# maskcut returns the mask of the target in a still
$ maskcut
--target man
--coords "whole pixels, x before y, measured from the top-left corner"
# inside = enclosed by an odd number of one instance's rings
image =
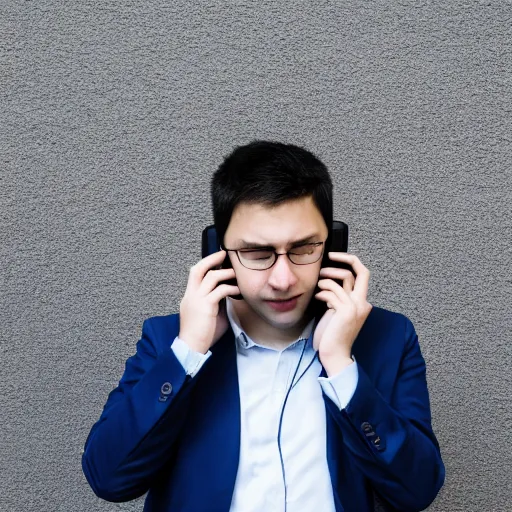
[[[432,428],[424,364],[413,325],[405,316],[370,305],[366,299],[370,272],[355,255],[329,251],[332,225],[332,184],[326,167],[311,153],[294,145],[258,141],[239,147],[227,157],[212,178],[213,219],[223,250],[207,256],[191,268],[179,314],[146,319],[135,355],[127,360],[124,376],[109,396],[101,417],[87,438],[82,469],[96,494],[109,501],[127,501],[147,493],[145,512],[245,512],[372,511],[375,493],[390,511],[421,511],[432,502],[444,481],[444,467]],[[352,271],[328,265],[336,262],[348,264]],[[223,263],[228,256],[232,269]]]

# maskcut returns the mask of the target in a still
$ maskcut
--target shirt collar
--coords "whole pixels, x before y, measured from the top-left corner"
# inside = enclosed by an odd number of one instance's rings
[[[228,296],[226,299],[226,311],[229,322],[234,333],[235,339],[237,344],[240,348],[249,349],[252,347],[256,346],[264,348],[269,348],[256,343],[246,334],[241,325],[233,306],[232,299]],[[308,345],[312,345],[312,335],[315,319],[313,318],[305,327],[298,339],[289,345],[290,346],[302,340],[308,340]]]

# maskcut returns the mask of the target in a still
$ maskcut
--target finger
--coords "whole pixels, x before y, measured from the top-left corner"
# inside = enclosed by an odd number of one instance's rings
[[[211,269],[221,264],[226,256],[226,251],[222,250],[207,256],[201,260],[191,267],[189,273],[188,284],[194,285],[198,287],[204,278],[205,274]]]
[[[320,269],[320,276],[327,277],[335,279],[346,279],[344,278],[350,276],[355,277],[350,269],[339,268],[333,267],[324,267]]]
[[[318,281],[318,285],[321,290],[327,290],[335,294],[341,302],[345,302],[350,301],[349,293],[337,283],[331,279],[323,279]]]
[[[353,291],[355,284],[355,279],[352,273],[350,271],[350,276],[344,279],[343,278],[342,287],[344,289],[347,294],[351,294]]]
[[[240,294],[240,289],[236,286],[225,284],[221,284],[214,289],[209,295],[208,293],[208,298],[214,303],[218,303],[224,298],[228,296],[235,296]]]
[[[325,267],[320,270],[320,276],[324,278],[329,278],[334,279],[338,281],[342,281],[342,285],[345,290],[349,293],[354,289],[355,278],[351,270],[346,269],[342,269],[331,267]]]
[[[354,286],[354,293],[360,297],[366,299],[369,284],[370,272],[367,267],[364,266],[357,256],[348,253],[340,252],[329,252],[328,255],[331,260],[335,261],[344,262],[350,264],[356,274],[356,278]]]
[[[235,277],[235,273],[234,269],[230,268],[228,269],[209,270],[206,274],[199,287],[198,290],[200,294],[205,295],[209,294],[214,288],[218,286],[219,282],[234,278]]]
[[[354,270],[357,274],[359,270],[363,268],[364,266],[356,255],[350,253],[342,252],[329,252],[328,255],[329,259],[333,261],[342,262],[349,264]]]
[[[354,294],[360,298],[366,300],[368,292],[369,282],[370,276],[370,272],[365,266],[364,269],[359,272],[356,279],[354,286]]]
[[[339,299],[337,295],[333,292],[329,290],[323,290],[315,294],[315,298],[316,298],[325,302],[328,308],[336,310],[342,308],[342,303]]]

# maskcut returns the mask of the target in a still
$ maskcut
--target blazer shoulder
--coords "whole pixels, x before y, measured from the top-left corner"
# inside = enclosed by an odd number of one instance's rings
[[[179,314],[162,315],[150,317],[144,320],[142,328],[142,336],[150,339],[157,348],[163,347],[167,349],[172,343],[179,332]]]
[[[404,314],[373,306],[371,311],[356,339],[353,346],[353,354],[359,365],[366,373],[374,384],[385,397],[390,397],[397,378],[401,371],[401,365],[404,358],[417,341],[412,323]]]
[[[411,320],[404,314],[376,306],[373,306],[369,316],[368,315],[367,323],[369,320],[370,326],[389,327],[405,327],[412,324]]]
[[[376,306],[373,306],[371,311],[358,336],[358,344],[364,346],[369,347],[378,344],[382,350],[386,346],[391,347],[395,350],[404,350],[408,340],[415,334],[414,327],[410,319],[404,314]]]
[[[392,311],[388,309],[382,308],[378,306],[373,306],[368,319],[375,323],[390,325],[404,325],[408,323],[412,323],[407,316],[402,313],[398,313],[397,311]]]

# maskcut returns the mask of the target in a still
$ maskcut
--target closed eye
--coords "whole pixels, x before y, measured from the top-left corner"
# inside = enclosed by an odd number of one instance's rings
[[[274,251],[269,249],[258,249],[256,250],[243,250],[239,251],[240,255],[247,260],[255,261],[256,260],[266,260],[272,257]]]
[[[289,252],[292,254],[300,255],[305,254],[309,254],[313,253],[318,246],[322,245],[323,242],[317,242],[313,243],[309,243],[294,247]]]

